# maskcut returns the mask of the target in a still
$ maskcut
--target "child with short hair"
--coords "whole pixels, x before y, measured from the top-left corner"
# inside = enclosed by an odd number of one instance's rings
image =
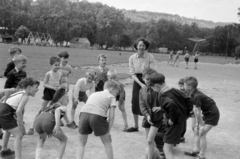
[[[22,80],[22,84],[23,90],[13,94],[2,103],[0,103],[0,124],[3,129],[5,131],[3,139],[3,145],[1,153],[0,151],[0,156],[3,157],[9,156],[14,154],[14,152],[7,148],[8,141],[11,133],[15,136],[14,146],[15,152],[15,157],[17,159],[21,159],[22,139],[26,132],[25,133],[25,128],[23,122],[23,111],[31,95],[33,98],[38,90],[39,82],[32,78],[26,78]]]
[[[89,90],[89,96],[93,93],[95,92],[95,87],[94,76],[93,72],[87,71],[85,75],[85,78],[80,78],[77,82],[74,88],[73,87],[72,98],[72,103],[71,118],[72,122],[70,123],[75,129],[77,126],[74,119],[75,115],[75,111],[78,104],[78,101],[86,103],[87,99],[88,99],[88,95],[86,93],[87,90]]]
[[[11,47],[8,51],[11,57],[12,61],[8,63],[6,68],[4,72],[4,76],[7,77],[9,72],[15,68],[15,65],[13,60],[15,56],[21,54],[22,52],[20,48],[16,47]]]
[[[116,97],[119,92],[119,87],[117,82],[113,81],[107,81],[104,85],[104,91],[96,92],[91,95],[84,106],[81,109],[79,120],[79,134],[80,132],[79,141],[79,146],[77,152],[77,159],[83,159],[85,146],[87,142],[88,137],[89,133],[90,135],[93,131],[95,136],[100,136],[101,140],[104,145],[106,154],[108,159],[113,159],[113,153],[111,141],[110,131],[112,127],[114,121],[116,104]],[[107,121],[107,116],[109,110],[109,116]]]
[[[173,62],[174,51],[170,51],[169,55],[168,64],[166,64],[171,66]]]
[[[158,97],[158,101],[161,108],[165,114],[167,121],[166,129],[166,133],[164,137],[164,152],[166,156],[167,159],[173,159],[173,148],[174,144],[178,144],[180,142],[181,134],[183,131],[183,124],[185,119],[190,115],[190,111],[192,111],[193,105],[191,99],[177,89],[167,86],[165,82],[165,76],[162,74],[158,73],[158,74],[151,75],[149,78],[149,82],[151,87],[154,91],[159,93]]]
[[[178,51],[176,54],[173,64],[173,68],[174,67],[176,63],[176,67],[178,67],[180,54],[181,54],[181,51]]]
[[[36,150],[36,154],[35,159],[41,159],[41,155],[44,144],[46,140],[47,136],[52,136],[58,139],[60,142],[59,150],[57,159],[62,159],[65,149],[67,142],[67,137],[60,127],[60,121],[62,117],[66,115],[67,110],[67,106],[69,102],[69,98],[67,94],[64,94],[58,101],[43,111],[36,119],[34,123],[34,127],[39,136]]]
[[[119,93],[116,97],[116,101],[118,101],[118,107],[119,109],[122,113],[122,115],[124,123],[124,127],[123,131],[126,132],[128,129],[127,115],[125,107],[125,100],[126,96],[124,88],[124,86],[119,80],[118,82],[117,71],[114,69],[110,69],[107,73],[108,82],[109,81],[116,81],[118,83],[119,87],[120,88]]]
[[[96,92],[101,91],[103,91],[104,83],[108,80],[107,77],[107,73],[109,69],[106,66],[106,61],[107,57],[103,54],[102,54],[100,55],[99,55],[97,59],[98,59],[99,66],[96,68],[94,70],[95,79],[94,79],[96,86],[95,90]]]
[[[196,117],[196,121],[195,130],[199,133],[196,133],[194,141],[194,146],[193,150],[189,152],[185,152],[186,155],[198,157],[196,158],[200,159],[205,159],[205,155],[207,147],[207,143],[206,136],[208,133],[213,127],[218,125],[220,114],[219,110],[214,100],[209,97],[197,89],[198,83],[198,79],[192,76],[190,76],[185,78],[184,84],[185,90],[190,92],[191,96],[194,106],[194,112]]]
[[[199,52],[197,51],[194,56],[194,61],[195,65],[194,69],[197,69],[197,63],[199,59]]]
[[[27,75],[24,69],[26,68],[27,59],[24,55],[20,54],[15,56],[14,56],[13,60],[15,65],[15,68],[10,71],[7,76],[7,79],[4,86],[5,90],[7,88],[16,88],[19,82],[23,79],[27,77]]]
[[[187,50],[185,56],[184,54],[184,59],[186,63],[186,65],[185,69],[188,69],[188,64],[190,56],[189,52]]]

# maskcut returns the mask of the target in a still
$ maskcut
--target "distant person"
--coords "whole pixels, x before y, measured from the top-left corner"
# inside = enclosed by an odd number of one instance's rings
[[[22,52],[20,48],[16,47],[11,47],[8,51],[11,57],[11,62],[8,63],[6,68],[4,72],[4,76],[7,77],[8,73],[15,68],[15,64],[13,60],[15,56],[21,54]]]
[[[79,159],[83,159],[86,144],[88,139],[88,135],[94,132],[94,135],[100,137],[102,142],[104,145],[105,151],[108,159],[114,159],[113,154],[112,141],[110,133],[112,127],[114,122],[115,115],[116,101],[116,97],[119,92],[119,87],[117,82],[111,81],[107,81],[104,85],[104,91],[101,91],[93,93],[89,98],[86,103],[81,109],[79,119],[79,143],[77,149],[77,154],[76,158]]]
[[[118,107],[122,114],[124,124],[124,128],[123,130],[125,133],[128,129],[127,113],[125,107],[125,101],[126,95],[125,91],[124,86],[119,80],[118,82],[117,71],[113,69],[110,69],[107,73],[108,82],[109,81],[114,81],[118,83],[119,87],[119,93],[116,97],[116,101],[118,102]]]
[[[171,65],[169,66],[173,65],[173,61],[174,51],[170,51],[169,55],[168,64],[166,65]]]
[[[188,64],[190,56],[189,52],[187,50],[185,56],[184,54],[184,59],[186,63],[186,65],[185,69],[188,69]]]
[[[14,56],[13,60],[15,65],[15,68],[10,71],[7,75],[7,79],[4,86],[5,90],[7,88],[16,88],[19,82],[23,79],[27,77],[27,75],[25,71],[27,60],[27,59],[24,55],[20,54],[15,56]]]
[[[218,125],[220,114],[218,107],[216,105],[215,101],[197,89],[198,84],[198,80],[194,77],[190,76],[185,78],[184,84],[185,90],[190,92],[191,96],[194,106],[194,111],[196,118],[197,124],[196,122],[195,128],[198,133],[195,135],[193,151],[185,152],[185,155],[191,156],[198,157],[198,159],[206,159],[205,155],[207,147],[207,141],[206,137],[208,133],[213,127]]]
[[[107,80],[107,73],[109,69],[106,66],[106,62],[107,58],[104,54],[100,54],[102,55],[99,55],[97,59],[98,59],[99,66],[98,67],[94,69],[94,74],[95,78],[94,80],[96,85],[95,88],[96,86],[95,90],[96,92],[101,91],[103,91],[104,84]]]
[[[194,69],[197,69],[197,63],[199,59],[199,55],[200,55],[198,51],[197,51],[194,56],[194,61],[195,65]]]
[[[173,68],[175,66],[176,67],[178,67],[180,55],[181,53],[181,51],[178,51],[175,56],[173,64]],[[176,66],[175,65],[176,63]]]
[[[94,77],[94,73],[89,71],[86,73],[84,78],[80,78],[76,83],[76,84],[73,89],[72,94],[72,101],[71,118],[71,122],[70,124],[75,128],[77,128],[77,124],[76,124],[74,119],[75,115],[76,108],[78,104],[78,102],[83,102],[84,104],[86,103],[88,99],[88,94],[87,96],[86,91],[89,91],[89,96],[93,93],[95,92],[95,86]]]
[[[134,119],[134,123],[135,125],[127,130],[127,132],[137,132],[139,127],[138,120],[138,116],[141,115],[142,115],[139,106],[139,93],[140,89],[145,87],[145,83],[142,78],[142,73],[145,68],[152,68],[156,70],[156,61],[153,55],[148,53],[147,54],[147,50],[150,45],[150,43],[145,39],[140,39],[136,41],[133,46],[137,52],[130,56],[129,61],[129,67],[130,73],[134,82],[133,81],[132,98],[132,102],[131,100],[132,106],[132,111]]]

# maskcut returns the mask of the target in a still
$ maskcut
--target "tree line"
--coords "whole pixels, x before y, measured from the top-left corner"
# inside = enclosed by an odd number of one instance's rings
[[[125,17],[122,11],[113,7],[110,7],[101,3],[92,3],[85,1],[77,2],[72,2],[68,0],[39,0],[35,2],[31,0],[0,0],[0,27],[5,28],[1,30],[1,34],[5,34],[8,33],[13,35],[20,26],[24,26],[33,32],[49,33],[54,41],[57,43],[62,43],[65,41],[69,41],[74,37],[87,37],[92,45],[97,44],[104,49],[114,48],[117,49],[125,49],[131,46],[135,40],[141,37],[147,38],[151,43],[150,51],[158,51],[158,47],[165,47],[171,50],[183,50],[186,46],[190,52],[193,48],[195,43],[187,39],[197,37],[206,39],[206,41],[201,43],[199,48],[201,52],[216,53],[226,55],[226,54],[230,55],[235,53],[235,48],[240,44],[240,24],[231,24],[224,26],[219,26],[213,29],[209,28],[200,28],[196,22],[189,25],[163,19],[157,21],[150,18],[148,22],[137,22]],[[18,37],[25,37],[28,35],[17,32],[15,35]],[[240,11],[236,14],[240,15]]]

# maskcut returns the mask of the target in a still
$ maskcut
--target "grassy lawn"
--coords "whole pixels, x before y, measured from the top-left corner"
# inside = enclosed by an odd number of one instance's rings
[[[81,68],[84,66],[94,66],[98,64],[97,60],[97,56],[104,53],[107,57],[107,63],[109,64],[128,63],[128,58],[134,53],[132,52],[114,51],[96,50],[77,49],[73,48],[49,47],[30,46],[24,45],[20,45],[22,52],[28,59],[26,71],[28,76],[34,77],[39,80],[43,80],[46,72],[50,70],[50,65],[48,61],[51,56],[57,56],[58,52],[62,50],[65,50],[69,52],[70,56],[69,60],[69,64],[74,68],[74,73],[71,79],[71,83],[75,83],[77,79],[78,79],[84,76],[86,70]],[[18,46],[16,45],[8,44],[4,44],[0,43],[0,58],[1,60],[0,64],[1,74],[3,74],[7,64],[10,60],[10,55],[9,57],[8,49],[13,46]],[[216,63],[220,64],[233,63],[235,62],[233,58],[229,58],[225,59],[224,57],[216,56],[200,56],[200,62],[207,63]],[[156,61],[168,61],[168,55],[166,54],[154,54]],[[127,66],[126,69],[126,73],[121,73],[119,78],[125,78],[129,76]],[[121,56],[118,54],[121,52]],[[191,58],[190,61],[194,61]]]

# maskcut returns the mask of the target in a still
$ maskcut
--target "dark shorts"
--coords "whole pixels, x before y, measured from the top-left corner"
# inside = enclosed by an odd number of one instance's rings
[[[194,62],[197,63],[198,61],[198,59],[194,59]]]
[[[61,98],[65,95],[66,91],[65,89],[61,88],[62,89],[58,89],[55,93],[53,97],[52,102],[55,103]]]
[[[141,88],[141,87],[138,83],[134,81],[133,83],[132,96],[132,113],[138,115],[142,115],[141,110],[140,112],[139,101],[139,92]],[[136,74],[136,76],[139,80],[140,82],[144,83],[143,79],[142,78],[142,74]]]
[[[145,128],[151,128],[149,127],[153,126],[157,128],[161,128],[160,127],[162,123],[162,121],[161,120],[156,122],[155,123],[154,121],[152,126],[147,120],[146,117],[144,117],[142,123],[142,127]]]
[[[189,60],[189,58],[185,58],[185,61],[188,62]]]
[[[16,109],[15,111],[12,107],[5,103],[0,103],[0,124],[3,129],[4,130],[8,130],[18,127],[17,121],[16,118],[16,113],[15,115]]]
[[[46,101],[51,101],[53,98],[56,91],[56,90],[48,88],[45,87],[43,92],[43,96],[42,99]]]
[[[34,123],[34,127],[37,133],[40,134],[45,133],[49,135],[53,133],[52,132],[55,126],[55,118],[54,114],[48,112],[44,112],[40,114],[36,119]]]
[[[109,123],[107,121],[107,117],[105,117],[98,115],[82,112],[81,111],[79,118],[79,133],[83,135],[87,135],[92,133],[93,131],[95,136],[102,136],[108,133],[109,129]]]
[[[218,124],[220,117],[220,113],[218,109],[215,110],[215,111],[203,116],[203,119],[206,125],[210,125],[214,126],[218,125]]]
[[[88,99],[88,97],[86,93],[87,92],[79,92],[78,102],[79,100],[79,102],[83,102],[86,103]],[[72,100],[75,101],[74,96],[73,96]]]
[[[105,82],[101,80],[102,81],[99,81],[95,88],[95,92],[103,91]]]
[[[164,143],[173,144],[179,144],[180,142],[181,135],[183,131],[183,126],[184,128],[183,120],[182,122],[176,123],[175,123],[171,126],[167,125],[169,126],[166,126],[166,132],[164,138]]]

